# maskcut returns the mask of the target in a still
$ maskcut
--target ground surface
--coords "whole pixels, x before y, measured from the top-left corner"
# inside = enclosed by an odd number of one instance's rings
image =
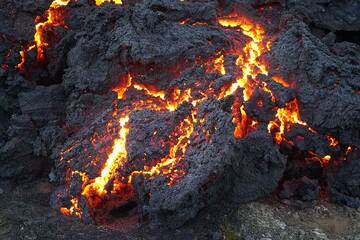
[[[104,226],[85,225],[75,219],[63,217],[56,211],[49,207],[49,197],[54,187],[44,179],[36,182],[14,186],[5,182],[0,183],[0,239],[25,239],[29,240],[42,239],[145,239],[238,239],[255,240],[260,239],[265,240],[274,239],[333,239],[360,240],[360,209],[353,209],[332,204],[320,202],[309,204],[289,202],[278,203],[268,199],[246,204],[239,205],[227,203],[204,210],[197,219],[176,230],[165,230],[153,229],[145,224],[138,224],[138,218],[134,212],[118,214],[116,220]]]

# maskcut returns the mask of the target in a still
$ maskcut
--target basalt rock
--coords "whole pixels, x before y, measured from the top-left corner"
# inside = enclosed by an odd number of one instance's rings
[[[354,152],[350,153],[348,158],[346,162],[343,162],[341,166],[333,166],[328,169],[327,173],[328,187],[330,195],[331,200],[337,203],[346,205],[351,207],[358,208],[360,207],[360,185],[359,181],[360,175],[360,170],[359,151],[355,150]]]
[[[232,168],[234,172],[234,176],[233,183],[234,181],[233,191],[235,200],[239,202],[244,202],[256,199],[265,196],[273,191],[277,187],[279,182],[282,177],[286,167],[286,157],[280,153],[277,145],[272,140],[271,136],[265,132],[256,131],[251,133],[244,139],[239,141],[236,146],[235,155],[232,161]]]
[[[225,192],[229,192],[232,185],[232,180],[230,176],[230,172],[231,160],[235,150],[234,146],[235,142],[232,133],[231,114],[222,110],[222,103],[209,100],[202,104],[199,109],[199,114],[200,118],[205,117],[204,123],[197,123],[194,127],[194,132],[191,137],[191,143],[184,157],[184,165],[187,166],[186,174],[177,182],[173,186],[169,186],[166,178],[145,179],[141,184],[137,183],[138,196],[147,196],[146,199],[142,199],[142,204],[141,208],[145,216],[149,216],[153,221],[154,224],[164,224],[171,221],[172,228],[181,225],[189,219],[195,217],[198,212],[207,205],[222,198]]]
[[[56,12],[65,24],[50,24],[42,34],[44,59],[37,59],[41,48],[34,43],[35,23],[46,21],[49,16],[46,12],[52,1],[23,1],[5,0],[0,7],[0,139],[0,179],[22,180],[48,174],[51,168],[51,177],[59,186],[52,196],[51,205],[65,213],[79,217],[86,222],[99,223],[110,217],[110,210],[135,202],[144,221],[148,219],[155,225],[180,226],[211,204],[229,199],[239,202],[251,201],[269,195],[282,183],[280,197],[313,200],[319,197],[319,183],[327,185],[331,201],[359,208],[359,178],[360,119],[359,4],[355,1],[264,1],[231,1],[123,0],[121,5],[106,2],[97,7],[94,1],[71,1]]]
[[[279,197],[283,199],[287,199],[294,198],[299,199],[305,201],[310,201],[319,199],[320,195],[320,188],[319,184],[317,180],[313,180],[306,177],[301,178],[289,181],[287,181],[282,185],[282,189],[283,188],[279,194]]]
[[[290,83],[296,84],[295,93],[298,97],[301,116],[308,124],[319,132],[332,134],[338,138],[344,145],[359,144],[359,108],[360,94],[355,94],[359,86],[360,66],[356,64],[352,64],[344,63],[343,57],[333,54],[321,40],[312,35],[307,26],[303,23],[293,19],[288,19],[286,24],[282,33],[274,43],[269,55],[270,69],[275,69],[277,65],[280,69],[276,71],[270,70],[270,73],[274,75],[279,74]]]
[[[63,141],[63,130],[58,125],[62,120],[64,97],[62,87],[58,85],[47,87],[40,86],[27,92],[23,92],[19,94],[19,113],[14,115],[9,119],[9,123],[7,131],[8,141],[0,148],[2,165],[4,169],[2,177],[7,178],[11,178],[16,177],[25,179],[35,177],[44,173],[43,169],[49,169],[51,165],[51,161],[46,161],[53,151],[55,146]]]
[[[324,28],[330,31],[342,30],[347,31],[360,31],[360,17],[359,13],[360,7],[359,3],[357,1],[347,0],[343,1],[325,0],[317,0],[313,1],[309,0],[301,1],[291,0],[286,2],[286,7],[290,10],[303,17],[306,22],[310,24],[313,24],[320,28]]]

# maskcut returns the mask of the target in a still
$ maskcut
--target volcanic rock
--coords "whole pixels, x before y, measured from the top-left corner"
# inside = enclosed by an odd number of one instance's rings
[[[233,183],[234,181],[233,192],[237,202],[244,202],[256,199],[264,196],[272,192],[277,186],[279,181],[283,175],[286,167],[286,157],[279,152],[279,148],[273,141],[269,134],[259,131],[254,131],[245,138],[237,142],[234,154],[235,154],[232,161],[232,168],[234,172],[234,176]]]
[[[45,123],[49,121],[56,120],[61,121],[61,118],[64,111],[64,95],[62,86],[58,85],[53,85],[48,87],[39,86],[32,91],[28,92],[24,92],[19,94],[19,101],[20,109],[23,115],[28,115],[34,123],[40,125]]]
[[[194,132],[191,137],[191,145],[189,145],[184,158],[186,168],[186,173],[180,181],[171,186],[168,185],[166,178],[159,178],[144,180],[143,187],[138,189],[146,193],[139,192],[139,196],[152,196],[143,202],[142,210],[144,215],[148,215],[154,224],[158,224],[171,223],[171,228],[181,225],[189,219],[193,218],[198,212],[208,204],[222,198],[225,192],[231,190],[231,179],[228,171],[234,151],[234,140],[232,132],[231,114],[223,111],[221,105],[224,103],[209,100],[201,105],[198,113],[200,118],[205,118],[203,125],[199,122],[194,127]]]
[[[149,110],[133,111],[130,117],[130,126],[135,126],[130,129],[127,139],[127,151],[128,161],[130,165],[135,164],[134,169],[142,169],[146,162],[164,157],[169,153],[170,144],[169,137],[181,120],[181,117],[185,115],[182,111],[170,112],[160,112]]]
[[[31,1],[4,0],[0,7],[0,123],[0,179],[22,180],[46,175],[52,167],[51,177],[59,186],[52,196],[51,204],[65,214],[76,216],[87,222],[100,223],[111,216],[110,211],[123,208],[136,201],[143,220],[149,219],[152,224],[179,227],[209,205],[227,198],[239,202],[250,201],[271,194],[282,179],[285,183],[280,194],[283,198],[317,199],[319,194],[319,182],[328,184],[331,201],[354,207],[359,207],[358,150],[360,146],[360,90],[359,4],[355,1],[320,0],[316,1],[248,0],[238,1],[220,0],[193,1],[161,0],[124,1],[121,5],[108,2],[97,6],[94,1],[71,1],[51,11],[46,11],[52,1],[45,0]],[[38,58],[42,50],[44,59]]]
[[[337,203],[346,205],[351,207],[358,208],[360,207],[360,162],[359,160],[360,154],[358,150],[349,153],[348,159],[339,166],[332,166],[328,169],[327,173],[328,187],[330,195],[331,200]]]
[[[291,0],[286,3],[286,7],[297,14],[295,15],[303,16],[305,21],[310,24],[314,24],[318,27],[323,28],[334,31],[335,30],[356,31],[360,31],[360,17],[359,12],[360,8],[359,4],[355,1],[347,0],[343,1],[323,0],[314,0],[316,1],[309,0],[301,1]]]
[[[279,194],[279,197],[283,199],[296,198],[305,201],[309,201],[318,199],[320,196],[320,188],[319,184],[317,180],[313,180],[306,177],[302,177],[302,178],[289,181],[287,181],[283,183],[282,188],[283,188]]]
[[[295,92],[298,97],[301,117],[313,128],[322,133],[331,133],[338,137],[339,141],[345,144],[355,144],[359,142],[359,107],[360,95],[355,93],[358,88],[360,66],[344,63],[343,59],[331,53],[329,49],[317,38],[311,34],[307,26],[303,23],[293,19],[289,19],[284,27],[284,31],[274,43],[271,51],[269,55],[271,69],[275,69],[277,65],[280,69],[277,71],[270,70],[270,74],[278,74],[297,86]]]

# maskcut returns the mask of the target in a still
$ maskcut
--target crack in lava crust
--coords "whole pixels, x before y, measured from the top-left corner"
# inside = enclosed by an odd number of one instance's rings
[[[84,214],[84,202],[91,217],[97,222],[98,211],[108,211],[120,205],[134,197],[133,185],[139,176],[149,180],[160,176],[166,178],[169,189],[180,182],[187,173],[187,167],[184,162],[188,148],[199,133],[195,129],[195,124],[202,124],[205,119],[199,119],[198,114],[199,106],[210,98],[220,102],[233,96],[231,112],[234,125],[233,136],[237,139],[243,139],[262,125],[266,126],[269,133],[273,135],[275,141],[278,145],[285,143],[293,145],[291,141],[286,139],[286,133],[290,131],[293,125],[299,125],[305,127],[308,131],[316,133],[301,117],[298,102],[295,97],[286,103],[284,107],[273,107],[274,117],[269,121],[262,121],[248,115],[246,104],[252,101],[258,90],[269,97],[271,104],[278,102],[277,96],[267,82],[261,80],[261,76],[268,76],[268,66],[263,57],[271,48],[271,37],[266,35],[265,28],[247,17],[234,14],[217,18],[217,27],[226,34],[235,31],[249,38],[244,47],[216,52],[208,62],[213,66],[208,68],[224,77],[228,75],[225,63],[228,55],[236,55],[235,64],[239,73],[231,79],[230,83],[223,84],[217,90],[211,82],[205,90],[200,90],[193,86],[173,86],[168,89],[159,89],[154,85],[138,82],[136,73],[131,72],[120,78],[119,84],[112,89],[117,95],[117,101],[114,105],[114,110],[111,114],[115,120],[108,122],[108,126],[117,125],[117,132],[112,137],[112,145],[105,161],[94,160],[94,165],[101,163],[96,177],[85,171],[67,169],[66,190],[70,196],[68,203],[61,206],[60,210],[63,214],[83,218]],[[128,134],[134,126],[130,125],[132,113],[141,110],[149,110],[157,112],[171,112],[184,111],[183,117],[172,130],[167,139],[168,143],[168,152],[163,156],[144,163],[140,168],[133,169],[129,167],[127,144]],[[65,7],[69,4],[70,0],[55,0],[44,16],[36,18],[34,42],[24,47],[21,53],[22,59],[17,68],[23,71],[27,53],[33,49],[37,49],[37,61],[44,61],[46,57],[46,49],[49,45],[45,33],[49,31],[54,27],[66,27],[64,16]],[[81,179],[81,191],[77,194],[70,194],[71,179],[76,177]],[[332,155],[318,156],[315,152],[308,151],[310,156],[325,165],[332,159]],[[270,76],[271,80],[286,88],[295,87],[280,76]],[[122,0],[96,0],[95,4],[100,5],[106,2],[122,4]],[[336,147],[339,143],[337,139],[329,135],[329,146]],[[63,161],[65,155],[73,150],[73,146],[69,146],[60,153]],[[115,104],[130,103],[120,110],[115,108]],[[259,108],[264,107],[264,101],[260,99],[256,103]],[[205,129],[207,140],[211,139],[211,132]],[[128,92],[137,92],[136,98]],[[187,21],[179,21],[182,26]],[[76,159],[68,159],[65,161],[76,161]],[[203,26],[197,22],[197,26]],[[182,110],[187,107],[187,111]]]
[[[238,89],[242,89],[244,99],[237,97],[232,107],[233,115],[233,121],[236,125],[234,131],[234,137],[243,139],[250,132],[257,128],[258,122],[248,116],[242,103],[248,101],[252,97],[254,84],[260,86],[262,90],[271,95],[272,101],[276,101],[275,95],[268,87],[266,83],[256,80],[259,74],[268,75],[266,62],[261,60],[261,56],[269,50],[271,45],[270,39],[265,35],[265,31],[262,26],[242,16],[232,15],[218,19],[219,24],[225,31],[235,29],[251,39],[240,52],[234,52],[238,56],[236,63],[242,73],[230,86],[223,86],[219,94],[215,95],[213,90],[209,88],[204,97],[197,99],[192,98],[190,88],[182,92],[176,88],[169,99],[164,90],[158,90],[153,86],[146,86],[134,82],[132,75],[128,75],[113,91],[117,92],[119,101],[121,101],[129,88],[133,88],[150,97],[144,101],[133,101],[132,108],[127,110],[119,120],[121,126],[118,136],[114,141],[112,150],[99,177],[92,180],[86,179],[82,193],[92,208],[103,207],[106,195],[132,193],[130,189],[135,176],[142,175],[146,178],[162,175],[168,177],[168,186],[175,184],[186,173],[186,169],[174,169],[182,161],[194,130],[193,124],[197,122],[196,113],[196,106],[210,97],[215,97],[220,100],[236,93]],[[127,160],[126,139],[130,126],[126,125],[132,111],[146,108],[158,111],[176,111],[180,104],[191,101],[193,106],[192,114],[184,118],[176,128],[170,137],[172,143],[168,155],[158,160],[153,160],[156,164],[152,166],[144,165],[143,170],[136,170],[117,178],[115,173],[120,172]],[[275,141],[279,144],[286,140],[284,136],[285,130],[290,130],[291,124],[298,124],[306,126],[308,125],[300,119],[299,110],[295,99],[284,108],[279,108],[274,120],[268,123],[268,130],[274,133]],[[225,76],[226,72],[224,65],[224,54],[214,59],[214,70]],[[69,209],[65,208],[61,212],[70,215],[80,216],[79,209],[73,204]],[[274,81],[281,82],[284,86],[289,87],[281,77],[275,77]],[[121,196],[122,200],[127,200],[132,196]],[[157,104],[152,99],[158,99]],[[113,182],[113,187],[107,186]]]

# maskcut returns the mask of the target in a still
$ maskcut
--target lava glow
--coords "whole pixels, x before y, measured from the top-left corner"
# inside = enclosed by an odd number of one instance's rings
[[[35,20],[35,30],[34,41],[30,44],[20,51],[21,58],[22,58],[21,62],[17,65],[17,69],[24,70],[26,55],[28,52],[37,47],[37,61],[41,61],[45,60],[45,49],[49,44],[45,36],[47,32],[51,32],[51,28],[60,26],[65,27],[64,13],[64,9],[70,2],[70,0],[54,0],[51,4],[49,8],[45,13],[44,16],[37,16]]]
[[[259,122],[249,117],[245,110],[244,102],[248,101],[252,96],[254,85],[260,86],[262,90],[270,94],[272,101],[276,102],[276,97],[266,83],[257,81],[257,76],[261,74],[268,75],[266,62],[260,60],[261,56],[270,49],[271,42],[266,36],[262,26],[241,16],[230,16],[218,19],[218,24],[226,30],[233,29],[241,32],[250,39],[241,51],[237,52],[238,56],[236,63],[243,75],[237,77],[231,85],[222,87],[220,94],[215,94],[212,90],[196,93],[199,98],[193,99],[192,94],[193,89],[187,88],[182,90],[177,87],[165,90],[158,89],[154,86],[144,84],[136,82],[136,78],[129,74],[120,78],[119,84],[112,90],[117,93],[119,101],[127,99],[127,92],[132,89],[136,91],[147,99],[133,99],[131,108],[126,110],[119,119],[120,129],[118,135],[114,140],[112,149],[98,177],[94,179],[85,181],[82,194],[87,200],[89,205],[95,207],[102,203],[104,196],[111,194],[129,195],[129,191],[123,189],[130,189],[135,176],[142,175],[146,178],[152,178],[159,175],[166,176],[170,187],[186,174],[186,170],[178,166],[183,161],[186,154],[187,147],[190,143],[190,138],[194,131],[194,126],[197,122],[196,111],[196,106],[211,96],[218,99],[222,99],[241,90],[243,94],[243,99],[236,96],[232,107],[233,121],[235,125],[234,134],[235,138],[244,138],[251,131],[258,127]],[[176,111],[183,102],[191,102],[194,108],[191,115],[184,118],[169,136],[170,145],[169,154],[161,159],[154,160],[152,165],[145,164],[141,170],[135,170],[120,179],[115,176],[127,162],[126,138],[131,126],[127,125],[132,111],[136,110],[147,109],[158,111]],[[308,125],[300,118],[298,102],[295,98],[283,108],[278,108],[275,119],[268,123],[268,131],[274,134],[275,141],[280,144],[285,138],[285,132],[290,130],[292,124]],[[213,61],[213,70],[223,75],[227,74],[224,65],[225,55],[217,53],[217,57]],[[62,210],[65,214],[78,216],[77,205],[78,200],[73,200],[73,205],[71,209]],[[272,79],[285,87],[289,87],[286,81],[276,76]],[[328,162],[332,158],[328,155],[322,158],[317,158],[322,162]],[[205,119],[199,119],[200,124]],[[262,107],[263,102],[257,104]],[[100,4],[105,1],[96,1]],[[127,195],[122,197],[126,199]]]
[[[120,124],[120,130],[118,136],[114,141],[113,148],[112,146],[112,151],[106,160],[105,165],[101,172],[101,175],[95,179],[92,183],[86,186],[82,194],[87,197],[91,189],[96,191],[100,195],[104,195],[108,192],[105,188],[110,179],[111,179],[119,168],[123,166],[127,158],[126,143],[126,137],[129,131],[128,127],[126,125],[129,120],[129,115],[124,117],[120,118],[119,122]]]
[[[275,142],[279,144],[287,141],[285,136],[294,124],[305,126],[309,131],[313,131],[306,122],[301,119],[299,105],[295,97],[282,108],[274,108],[276,115],[272,121],[262,123],[248,115],[244,103],[250,100],[256,86],[271,96],[272,102],[276,103],[276,96],[265,82],[259,80],[258,75],[268,75],[268,65],[262,58],[271,48],[272,39],[266,33],[263,26],[246,17],[232,14],[217,19],[218,27],[226,32],[230,31],[245,35],[247,41],[242,49],[236,48],[228,52],[224,50],[214,53],[214,57],[209,60],[212,64],[211,71],[226,76],[225,60],[228,53],[237,56],[235,64],[239,73],[231,82],[221,87],[218,93],[209,86],[207,90],[200,90],[186,86],[172,86],[167,89],[159,89],[154,85],[141,83],[135,74],[130,73],[120,77],[118,85],[112,89],[117,95],[117,101],[131,101],[131,105],[125,109],[115,110],[111,115],[117,119],[118,132],[116,136],[112,141],[112,146],[103,165],[99,171],[97,177],[90,179],[86,172],[74,171],[70,170],[70,177],[76,174],[80,175],[82,179],[82,187],[81,196],[70,197],[70,208],[64,207],[60,208],[61,213],[81,218],[82,214],[80,200],[85,199],[90,207],[97,207],[115,196],[123,200],[128,199],[131,194],[134,177],[141,175],[145,178],[152,178],[160,175],[166,176],[169,188],[178,182],[187,173],[182,164],[193,135],[196,124],[203,123],[205,119],[197,119],[198,106],[210,97],[220,100],[230,95],[234,96],[232,111],[234,127],[234,137],[238,139],[244,138],[261,124],[267,126],[269,133],[273,134]],[[147,109],[155,111],[175,112],[183,103],[190,103],[191,110],[173,130],[168,138],[170,147],[168,155],[155,160],[149,165],[144,164],[140,170],[123,171],[127,163],[128,155],[126,147],[128,134],[131,129],[130,120],[132,111]],[[53,27],[66,27],[64,13],[65,8],[71,0],[54,0],[45,14],[36,18],[35,25],[36,32],[32,43],[24,47],[20,53],[22,60],[16,68],[24,70],[26,54],[33,49],[37,48],[37,61],[43,61],[46,57],[45,50],[49,45],[47,36]],[[310,156],[326,165],[333,158],[329,155],[321,157],[312,152],[308,152]],[[287,88],[294,86],[279,76],[272,76],[272,80]],[[122,0],[96,0],[94,4],[98,6],[106,2],[122,4]],[[333,137],[328,135],[329,146],[335,147],[340,143]],[[61,153],[61,160],[65,159],[64,155],[72,150],[72,145]],[[264,101],[257,101],[257,107],[263,107]],[[206,129],[202,129],[208,137],[211,133]],[[178,24],[186,24],[187,19]],[[128,93],[137,94],[136,97]],[[351,146],[347,150],[351,152]],[[121,172],[124,175],[118,176]],[[94,143],[94,139],[89,140]]]
[[[175,166],[183,159],[186,152],[187,145],[191,142],[189,139],[194,129],[194,122],[196,121],[194,112],[192,115],[185,118],[177,127],[171,136],[174,140],[171,146],[169,151],[169,155],[163,158],[154,166],[149,168],[150,169],[145,169],[141,171],[134,171],[131,175],[129,182],[131,182],[132,176],[137,174],[141,174],[147,176],[161,175],[165,175],[172,174],[172,175],[168,184],[169,185],[173,184],[173,182],[178,176],[175,175],[179,172],[174,170]]]
[[[111,2],[117,4],[122,4],[123,3],[122,0],[96,0],[95,2],[97,6],[98,6],[106,2]]]
[[[224,65],[224,55],[223,55],[219,56],[219,57],[215,59],[214,63],[215,67],[216,70],[223,75],[227,74],[226,73],[226,71]]]
[[[81,211],[78,204],[78,200],[77,198],[73,198],[69,201],[71,202],[71,207],[69,208],[64,207],[60,208],[60,211],[62,214],[70,216],[70,215],[78,217],[81,217],[82,212]]]
[[[236,16],[238,15],[231,16],[218,19],[218,23],[223,27],[234,28],[240,31],[251,39],[246,45],[238,57],[236,64],[242,71],[242,76],[236,79],[236,80],[226,91],[221,94],[221,97],[225,97],[231,95],[239,88],[243,88],[244,99],[245,101],[249,100],[253,91],[252,87],[249,83],[249,79],[255,79],[257,75],[262,74],[267,75],[268,73],[266,63],[265,63],[259,59],[263,54],[267,52],[267,45],[270,44],[266,39],[265,32],[264,28],[260,25],[242,16]]]
[[[72,0],[54,0],[51,4],[49,8],[43,16],[37,16],[35,20],[35,30],[34,41],[20,52],[22,60],[17,66],[17,69],[24,70],[24,66],[26,57],[26,53],[30,51],[36,47],[37,49],[37,60],[41,61],[45,60],[45,49],[49,46],[49,42],[46,38],[46,33],[51,32],[51,28],[56,27],[66,27],[64,16],[64,9]],[[96,5],[98,6],[106,2],[110,2],[116,4],[122,4],[122,0],[96,0]]]
[[[241,105],[240,100],[236,98],[232,107],[233,119],[233,123],[235,123],[234,136],[237,138],[242,138],[246,137],[246,136],[250,130],[255,128],[256,124],[248,117],[245,110],[244,105]]]
[[[279,108],[277,111],[276,115],[276,119],[275,121],[271,121],[268,125],[268,131],[271,132],[273,128],[277,128],[278,130],[275,134],[275,138],[277,143],[281,143],[283,140],[283,136],[284,138],[285,131],[289,131],[292,124],[299,124],[304,126],[308,126],[306,122],[302,121],[300,117],[298,104],[296,99],[287,104],[284,108]]]
[[[290,87],[290,84],[285,81],[281,76],[272,76],[272,79],[276,82],[280,84],[284,87],[288,87],[286,88]]]
[[[235,80],[229,87],[224,89],[220,94],[220,99],[233,94],[240,88],[243,89],[243,95],[245,102],[250,99],[253,92],[253,87],[250,82],[255,80],[258,75],[261,74],[267,75],[268,73],[266,63],[260,60],[260,57],[270,49],[271,41],[266,38],[264,28],[260,25],[242,16],[234,15],[229,16],[218,19],[218,22],[221,26],[229,28],[234,28],[250,38],[250,40],[241,51],[243,52],[238,52],[238,57],[235,64],[241,69],[242,75]],[[246,136],[250,128],[254,128],[251,124],[252,120],[247,115],[244,106],[235,101],[233,107],[234,118],[233,121],[236,125],[234,135],[237,138],[242,138]],[[258,85],[263,85],[263,89],[271,94],[273,101],[275,100],[271,91],[267,88],[265,83],[261,83]],[[223,59],[215,59],[216,67],[221,63],[223,66]],[[216,68],[222,70],[224,66]]]
[[[336,138],[329,135],[328,134],[327,138],[329,142],[329,146],[334,147],[336,147],[339,143],[337,139]]]
[[[36,31],[34,38],[35,44],[37,48],[37,58],[39,61],[45,59],[45,55],[44,50],[47,46],[48,48],[48,43],[44,35],[46,35],[43,33],[49,29],[49,28],[54,27],[61,26],[65,26],[64,16],[63,11],[60,11],[71,1],[69,0],[57,0],[53,1],[49,8],[44,17],[45,21],[43,21],[41,17],[38,16],[35,21],[36,23],[35,27]]]

